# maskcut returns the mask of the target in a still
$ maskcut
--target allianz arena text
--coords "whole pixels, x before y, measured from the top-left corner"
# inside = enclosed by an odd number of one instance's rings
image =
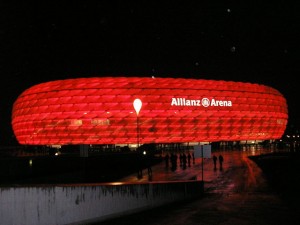
[[[263,85],[230,81],[172,78],[124,77],[92,77],[52,81],[36,85],[26,90],[18,97],[13,106],[12,113],[12,127],[19,144],[45,145],[86,144],[131,144],[139,142],[143,144],[150,143],[169,143],[230,141],[251,140],[265,140],[281,138],[286,128],[288,117],[288,113],[286,100],[282,94],[274,88]],[[141,104],[139,111],[135,110],[133,103],[138,98]]]

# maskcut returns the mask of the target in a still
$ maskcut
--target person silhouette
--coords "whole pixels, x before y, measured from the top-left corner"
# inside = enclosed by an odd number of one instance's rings
[[[170,157],[168,153],[165,155],[165,167],[168,168],[169,168],[169,163]]]
[[[185,169],[186,169],[187,159],[186,155],[184,152],[182,155],[182,168]]]
[[[188,159],[188,165],[190,168],[191,164],[191,154],[189,152],[187,157]]]
[[[183,165],[183,153],[180,153],[179,157],[180,167],[184,166]]]
[[[146,163],[148,174],[149,180],[152,180],[152,156],[150,155],[146,155]]]
[[[213,157],[214,169],[218,168],[216,167],[217,165],[216,166],[217,162],[217,156],[215,155],[213,155]]]
[[[148,173],[148,180],[151,181],[152,181],[152,169],[151,165],[148,165],[147,169]]]
[[[219,155],[219,160],[220,170],[224,169],[223,168],[222,166],[224,159],[222,155]]]
[[[170,156],[171,164],[171,170],[174,171],[176,170],[177,166],[177,155],[173,153],[171,153],[171,158]]]
[[[195,164],[195,156],[193,151],[192,156],[193,164]]]

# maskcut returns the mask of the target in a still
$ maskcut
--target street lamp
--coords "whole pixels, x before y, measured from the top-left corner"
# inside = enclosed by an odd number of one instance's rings
[[[137,118],[137,149],[139,146],[139,113],[142,106],[142,102],[141,100],[137,98],[137,99],[134,100],[133,105],[136,112]]]

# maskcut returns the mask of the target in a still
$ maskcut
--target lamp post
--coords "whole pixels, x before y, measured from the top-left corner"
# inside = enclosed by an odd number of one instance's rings
[[[137,98],[137,99],[134,100],[133,105],[136,112],[137,118],[137,149],[139,146],[139,113],[141,109],[142,105],[142,101],[141,100]]]

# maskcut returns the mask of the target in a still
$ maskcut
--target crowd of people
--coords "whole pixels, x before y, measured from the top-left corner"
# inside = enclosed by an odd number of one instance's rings
[[[167,153],[165,156],[165,164],[166,168],[169,168],[171,163],[171,170],[174,171],[177,169],[177,165],[178,159],[179,157],[179,165],[184,169],[188,168],[186,167],[191,167],[192,162],[194,165],[195,163],[195,158],[193,153],[187,152],[189,153],[180,153],[179,156],[177,154],[173,153]]]
[[[179,160],[179,165],[182,169],[186,169],[187,167],[191,167],[191,164],[195,164],[195,157],[193,152],[191,153],[189,152],[185,153],[183,152],[179,154],[173,153],[166,153],[164,156],[165,165],[166,169],[172,168],[171,169],[171,171],[175,171],[177,169],[178,165],[178,158]],[[223,163],[224,159],[222,155],[216,156],[215,153],[212,157],[212,158],[214,165],[214,170],[217,170],[217,162],[219,162],[219,171],[223,170]],[[152,170],[151,165],[147,165],[149,180],[152,180]],[[138,178],[141,179],[142,177],[142,170],[138,171]]]

